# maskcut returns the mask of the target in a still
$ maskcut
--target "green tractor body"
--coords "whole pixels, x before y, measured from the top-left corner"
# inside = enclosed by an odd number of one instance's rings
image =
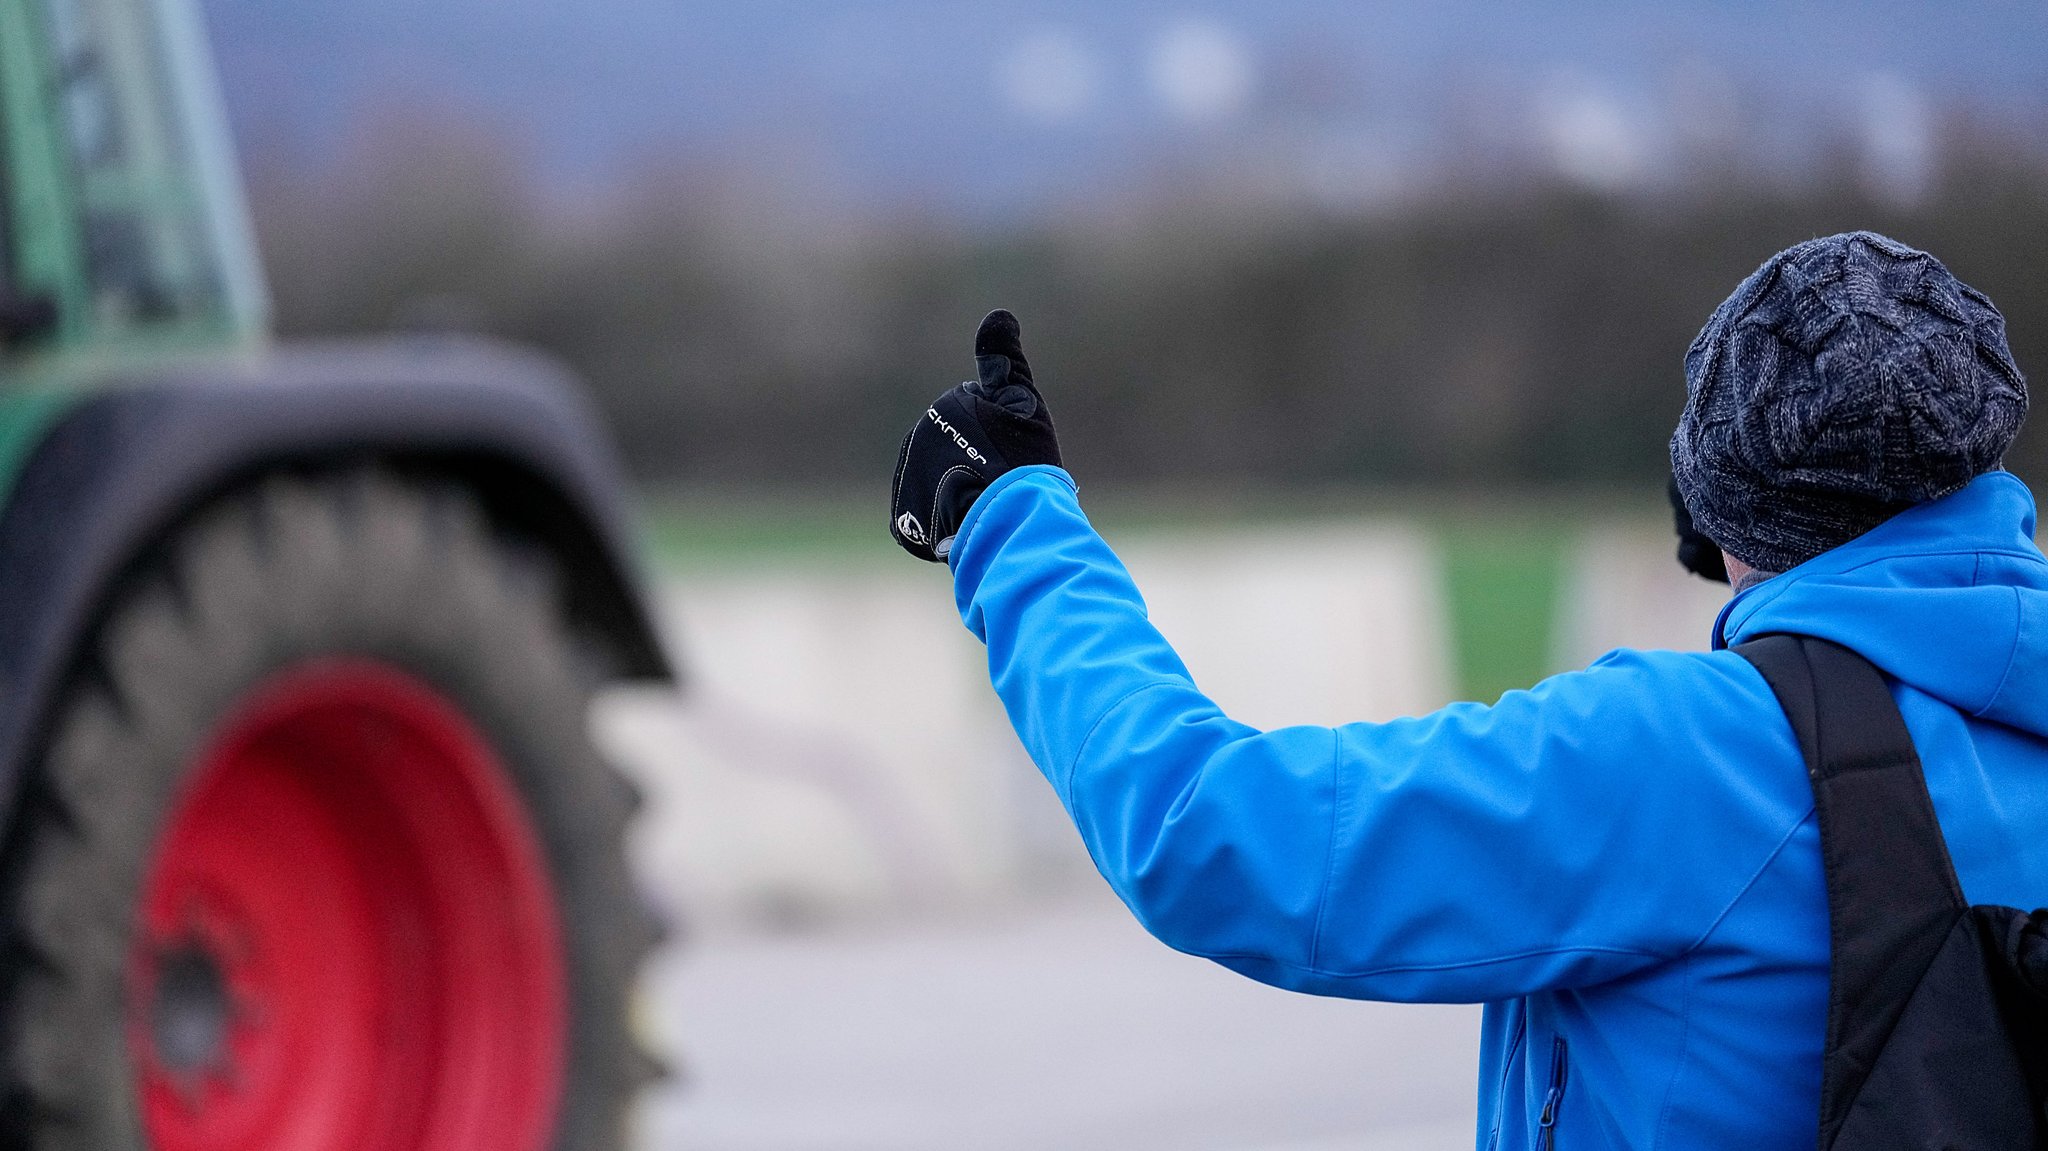
[[[120,366],[146,368],[168,357],[248,355],[261,349],[267,337],[267,303],[248,218],[197,13],[188,3],[118,4],[60,0],[0,0],[0,130],[0,352],[0,486],[12,475],[44,426],[81,390],[106,381]]]
[[[0,933],[0,1146],[118,1151],[611,1151],[649,1066],[625,1024],[634,972],[654,938],[621,857],[632,793],[599,758],[586,733],[586,700],[607,679],[672,677],[641,592],[613,454],[571,381],[541,357],[491,342],[432,335],[299,348],[270,339],[265,288],[201,24],[191,0],[0,0]]]

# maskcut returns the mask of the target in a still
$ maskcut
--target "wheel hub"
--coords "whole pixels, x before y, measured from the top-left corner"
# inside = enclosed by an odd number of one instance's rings
[[[196,1079],[222,1074],[230,1070],[227,1038],[232,1006],[225,975],[216,959],[203,947],[186,945],[157,956],[154,993],[150,1007],[151,1050],[157,1066],[166,1075]]]
[[[414,677],[368,660],[331,660],[295,669],[260,687],[225,717],[191,774],[150,864],[130,978],[129,1041],[151,1151],[541,1151],[550,1139],[561,1090],[568,1017],[563,941],[545,858],[519,797],[483,736],[447,699]]]

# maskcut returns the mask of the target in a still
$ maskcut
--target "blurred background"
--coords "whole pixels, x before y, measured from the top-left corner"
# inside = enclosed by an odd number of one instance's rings
[[[1932,251],[2003,307],[2023,371],[2048,365],[2048,10],[2018,1],[1513,5],[1109,0],[1037,4],[719,0],[205,0],[284,336],[463,327],[537,345],[572,365],[604,414],[634,476],[669,629],[691,672],[687,699],[619,692],[596,717],[604,743],[651,793],[636,843],[648,891],[685,930],[650,975],[645,1022],[683,1073],[643,1116],[649,1148],[1121,1147],[1323,1149],[1470,1145],[1476,1012],[1312,1001],[1261,988],[1151,943],[1109,899],[994,703],[940,572],[899,556],[883,534],[886,484],[900,434],[930,397],[967,373],[974,322],[994,305],[1016,310],[1087,502],[1207,690],[1254,724],[1380,719],[1524,685],[1618,645],[1702,647],[1721,594],[1672,564],[1662,491],[1686,345],[1713,306],[1768,254],[1810,235],[1871,227]],[[2011,462],[2028,479],[2048,469],[2048,438],[2036,427]]]

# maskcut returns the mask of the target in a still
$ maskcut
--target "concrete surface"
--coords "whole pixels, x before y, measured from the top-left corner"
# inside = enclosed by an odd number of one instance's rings
[[[689,1079],[650,1102],[640,1137],[642,1148],[705,1151],[1090,1151],[1446,1151],[1473,1146],[1478,1010],[1465,1007],[1370,1004],[1297,995],[1268,988],[1154,942],[1099,885],[1050,901],[994,908],[966,916],[881,923],[793,936],[714,936],[666,955],[652,974],[651,1008],[661,1030],[679,1042]]]

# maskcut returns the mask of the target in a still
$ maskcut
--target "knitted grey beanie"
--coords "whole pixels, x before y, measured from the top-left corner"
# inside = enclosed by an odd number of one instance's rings
[[[1875,233],[1856,232],[1807,241],[1771,257],[1716,310],[1686,353],[1687,403],[1671,443],[1672,469],[1687,509],[1699,530],[1743,563],[1765,571],[1782,572],[1859,535],[1913,504],[1947,495],[2000,464],[2027,411],[2026,387],[2006,344],[2003,317],[1987,297],[1959,281],[1934,257]]]

